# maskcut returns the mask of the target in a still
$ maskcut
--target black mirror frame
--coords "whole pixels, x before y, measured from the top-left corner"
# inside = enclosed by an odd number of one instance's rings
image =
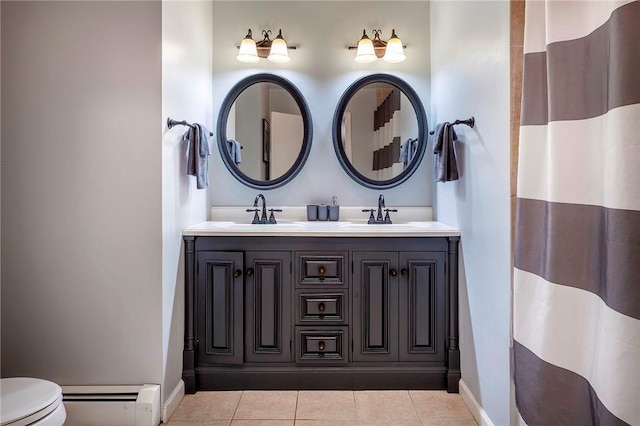
[[[423,158],[427,146],[428,124],[426,114],[418,95],[410,85],[400,78],[386,74],[373,74],[359,79],[350,85],[339,100],[333,119],[332,133],[334,148],[340,164],[347,174],[354,180],[365,187],[373,189],[388,189],[399,185],[408,179],[415,172]],[[414,158],[408,167],[396,177],[386,180],[374,180],[367,177],[358,172],[347,158],[344,150],[341,131],[342,117],[350,100],[362,87],[373,83],[387,83],[400,89],[412,104],[418,123],[418,136],[419,146]]]
[[[231,174],[239,181],[249,187],[261,190],[276,189],[291,181],[300,171],[308,158],[311,146],[313,128],[310,110],[305,99],[297,87],[287,79],[273,74],[259,73],[248,77],[235,84],[225,98],[223,102],[218,116],[217,127],[217,145],[224,163]],[[285,174],[275,179],[268,181],[263,181],[254,179],[241,172],[231,158],[226,147],[227,141],[227,122],[232,105],[240,94],[248,87],[261,82],[277,84],[287,90],[299,107],[303,121],[304,134],[300,152],[295,162]]]

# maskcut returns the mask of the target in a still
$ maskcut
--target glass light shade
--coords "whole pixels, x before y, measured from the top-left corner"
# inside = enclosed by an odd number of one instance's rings
[[[270,52],[267,58],[269,61],[277,63],[285,63],[290,61],[290,58],[288,54],[288,50],[286,42],[283,38],[280,29],[279,35],[272,41]]]
[[[391,39],[388,41],[383,59],[385,62],[392,63],[397,63],[402,62],[407,59],[403,51],[403,45],[401,40],[396,36],[394,31]]]
[[[363,36],[358,43],[357,53],[354,60],[359,63],[370,63],[376,61],[377,57],[375,53],[373,42],[369,39],[363,31]]]
[[[257,49],[255,41],[251,37],[251,32],[249,32],[247,36],[242,40],[237,58],[240,61],[246,63],[255,63],[259,61],[259,58],[257,53]]]

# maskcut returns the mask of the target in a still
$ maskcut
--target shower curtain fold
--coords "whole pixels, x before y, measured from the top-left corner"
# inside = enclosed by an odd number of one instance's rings
[[[527,425],[640,425],[640,28],[640,1],[526,1],[522,107],[519,149],[514,268],[514,375],[517,409]]]

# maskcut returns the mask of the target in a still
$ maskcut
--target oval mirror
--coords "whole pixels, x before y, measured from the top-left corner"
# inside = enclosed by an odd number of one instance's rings
[[[348,88],[339,101],[333,120],[333,140],[336,153],[342,167],[354,180],[369,188],[384,189],[396,186],[403,182],[415,172],[426,149],[428,126],[425,111],[416,92],[404,81],[394,76],[383,74],[376,74],[359,79]]]
[[[258,189],[273,189],[281,186],[290,181],[301,169],[309,155],[312,135],[312,123],[309,109],[303,96],[293,84],[284,78],[270,74],[257,74],[244,79],[234,86],[224,100],[218,117],[217,134],[218,147],[225,165],[234,177],[246,185]]]

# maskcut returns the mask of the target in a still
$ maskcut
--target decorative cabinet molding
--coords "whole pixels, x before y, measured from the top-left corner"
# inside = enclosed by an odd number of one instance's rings
[[[348,331],[347,327],[325,327],[321,328],[311,327],[296,327],[296,341],[299,346],[296,355],[296,362],[300,364],[325,365],[345,364],[348,362],[347,351],[347,341]]]
[[[398,279],[397,275],[398,261],[398,252],[353,252],[354,267],[353,282],[353,316],[352,329],[354,344],[353,361],[398,361]],[[392,276],[392,270],[397,272]]]
[[[445,359],[445,344],[436,337],[445,335],[445,309],[446,303],[445,292],[446,288],[437,284],[445,282],[445,254],[440,252],[400,252],[400,265],[403,265],[400,271],[399,300],[399,361],[421,361],[428,360],[441,361]]]
[[[298,306],[296,319],[296,323],[301,324],[313,323],[342,324],[347,322],[347,314],[348,312],[346,304],[347,297],[346,292],[330,292],[303,290],[296,290],[296,297],[298,301]]]
[[[245,342],[245,362],[291,362],[291,329],[290,325],[291,311],[291,276],[290,272],[291,252],[258,252],[252,251],[245,254],[246,275],[245,280],[245,322],[244,326]]]
[[[198,252],[197,281],[197,308],[199,313],[197,319],[197,339],[199,360],[203,362],[225,364],[243,364],[243,309],[242,305],[244,284],[242,276],[243,264],[243,252]]]
[[[313,252],[298,252],[296,255],[296,287],[318,286],[323,287],[347,287],[346,275],[347,276],[346,268],[348,253],[346,252],[333,253],[327,252],[323,253]]]
[[[198,390],[265,389],[445,389],[457,393],[460,376],[457,314],[457,250],[459,237],[376,238],[272,237],[231,237],[185,236],[185,337],[183,373],[187,394]],[[384,251],[370,248],[384,246]]]

